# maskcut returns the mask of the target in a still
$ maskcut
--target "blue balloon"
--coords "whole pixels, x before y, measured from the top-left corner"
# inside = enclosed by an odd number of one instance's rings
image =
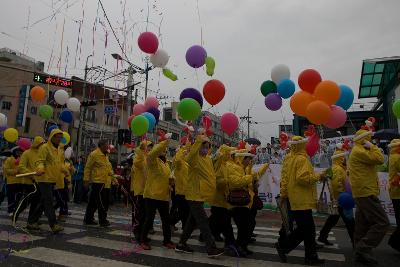
[[[66,109],[61,112],[59,117],[63,122],[70,123],[73,121],[73,115],[71,111],[67,109]]]
[[[295,86],[294,82],[289,79],[284,79],[278,84],[277,91],[280,96],[285,99],[289,98],[294,94],[295,90]]]
[[[353,200],[352,194],[345,192],[344,192],[340,194],[338,200],[339,205],[344,209],[353,209],[355,205],[354,198]]]
[[[353,104],[354,98],[354,94],[353,90],[349,87],[345,85],[340,85],[340,97],[338,101],[337,100],[336,105],[341,107],[345,110],[348,110],[351,106]]]
[[[50,125],[47,129],[47,135],[50,135],[51,131],[55,129],[58,129],[58,126],[54,124],[52,125]]]
[[[148,112],[145,112],[141,114],[146,117],[149,122],[149,129],[147,130],[151,131],[153,130],[156,124],[156,119],[153,114]]]

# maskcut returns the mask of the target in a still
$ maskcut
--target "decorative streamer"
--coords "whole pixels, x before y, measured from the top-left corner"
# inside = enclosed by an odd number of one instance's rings
[[[196,0],[196,5],[197,11],[200,27],[200,37],[202,47],[204,45],[203,38],[203,29],[201,19],[199,7],[199,0]]]
[[[62,30],[61,36],[60,53],[58,63],[57,65],[58,69],[58,73],[61,74],[62,55],[63,51],[63,44],[64,36],[65,22],[66,20],[64,16],[64,18]]]

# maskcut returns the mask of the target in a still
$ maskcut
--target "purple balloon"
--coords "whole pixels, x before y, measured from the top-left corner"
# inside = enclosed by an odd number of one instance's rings
[[[7,126],[0,126],[0,132],[2,132],[8,128]]]
[[[155,108],[151,108],[146,111],[150,113],[155,117],[156,121],[156,124],[158,124],[160,113],[161,112],[157,109]]]
[[[205,63],[205,60],[207,56],[207,52],[206,51],[203,47],[198,45],[194,45],[187,50],[186,55],[186,60],[189,65],[194,68],[198,68],[202,67]]]
[[[345,190],[346,192],[351,194],[352,192],[351,186],[350,183],[349,178],[346,178],[345,181],[345,185],[344,183]]]
[[[282,98],[278,95],[280,94],[274,93],[269,93],[265,98],[265,105],[269,110],[276,111],[280,109],[282,105]]]
[[[180,95],[180,100],[181,100],[185,98],[191,98],[195,100],[199,103],[202,108],[203,106],[203,98],[200,92],[197,90],[193,88],[187,88],[183,90]]]

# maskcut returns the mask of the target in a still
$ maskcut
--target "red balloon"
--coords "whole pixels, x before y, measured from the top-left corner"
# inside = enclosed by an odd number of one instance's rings
[[[314,91],[316,87],[322,80],[321,76],[318,71],[317,71],[313,69],[306,69],[299,74],[298,81],[299,87],[303,90],[313,94]]]
[[[135,116],[136,115],[132,115],[128,117],[128,127],[131,127],[131,123],[133,119]]]
[[[315,156],[318,151],[320,146],[319,143],[320,139],[318,135],[317,134],[313,134],[315,135],[311,136],[307,144],[306,145],[306,151],[309,157],[311,157]]]
[[[204,85],[203,90],[203,95],[207,102],[212,105],[216,105],[217,104],[224,98],[225,94],[225,87],[223,83],[218,80],[210,80]]]
[[[159,43],[157,36],[154,33],[150,32],[144,32],[142,33],[141,33],[138,39],[138,45],[140,49],[144,52],[149,54],[153,54],[157,51]]]

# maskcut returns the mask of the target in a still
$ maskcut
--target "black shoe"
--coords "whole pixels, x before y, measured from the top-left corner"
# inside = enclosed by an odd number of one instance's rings
[[[305,265],[307,265],[316,266],[325,264],[325,260],[321,259],[318,258],[318,257],[315,257],[311,258],[305,258]]]
[[[327,246],[333,246],[334,244],[330,242],[326,239],[318,238],[318,242],[322,243]]]
[[[111,225],[109,221],[107,220],[105,221],[100,223],[100,226],[103,227],[109,227]]]
[[[248,247],[244,248],[242,246],[241,250],[242,248],[242,251],[246,253],[246,256],[249,256],[254,254],[255,253],[247,248]]]
[[[154,229],[150,229],[149,233],[150,235],[154,235],[155,234],[155,230]]]
[[[254,238],[257,237],[257,234],[252,233],[251,236],[252,237]]]
[[[82,222],[85,224],[83,225],[90,226],[96,226],[99,224],[95,221],[93,220],[91,221],[86,221]]]
[[[186,253],[190,254],[188,253],[192,253],[195,251],[186,244],[178,244],[177,246],[176,244],[175,251],[177,252]]]
[[[205,242],[203,237],[200,233],[198,240],[198,241],[203,243],[204,242]]]
[[[373,255],[371,250],[368,250],[364,251],[356,251],[354,254],[354,259],[355,263],[358,263],[371,266],[375,266],[378,265],[378,262]]]
[[[279,242],[275,243],[275,247],[277,251],[281,263],[287,263],[287,256],[285,252],[281,247],[279,243],[277,243]]]
[[[208,257],[217,257],[222,255],[223,253],[224,255],[225,250],[220,248],[212,248],[207,251],[208,255]]]
[[[214,240],[217,242],[222,242],[225,240],[219,235],[215,236],[214,235]]]
[[[255,243],[256,241],[256,239],[254,238],[250,238],[249,243]]]

